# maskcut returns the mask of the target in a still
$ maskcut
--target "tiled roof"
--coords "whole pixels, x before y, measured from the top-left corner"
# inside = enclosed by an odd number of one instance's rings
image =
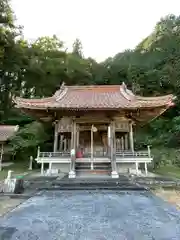
[[[105,85],[83,86],[63,86],[51,97],[39,99],[27,99],[16,97],[14,100],[17,108],[36,109],[84,109],[103,109],[111,110],[116,109],[126,109],[149,108],[156,107],[169,106],[173,104],[173,100],[174,98],[172,94],[164,96],[158,97],[142,97],[134,95],[131,91],[127,89],[126,85],[124,83],[121,85]]]
[[[6,141],[13,136],[16,131],[18,131],[19,126],[18,128],[18,126],[6,125],[0,125],[0,142],[4,142]]]

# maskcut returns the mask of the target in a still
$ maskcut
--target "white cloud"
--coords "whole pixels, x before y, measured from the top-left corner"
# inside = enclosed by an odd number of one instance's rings
[[[119,52],[125,49],[134,47],[153,30],[156,23],[161,17],[171,13],[175,14],[179,14],[180,5],[180,1],[176,0],[167,1],[159,0],[158,1],[152,0],[150,1],[140,0],[72,0],[12,0],[12,5],[19,24],[24,25],[24,36],[29,39],[34,39],[40,36],[56,34],[60,39],[66,42],[68,47],[72,45],[73,41],[78,37],[82,42],[85,55],[94,57],[98,60],[102,60]]]

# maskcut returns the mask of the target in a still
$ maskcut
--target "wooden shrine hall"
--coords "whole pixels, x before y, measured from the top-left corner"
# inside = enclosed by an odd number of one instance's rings
[[[51,174],[58,174],[58,172],[63,172],[68,173],[70,178],[76,177],[79,172],[83,172],[97,173],[106,172],[114,178],[118,178],[119,173],[131,173],[140,174],[140,165],[144,166],[143,172],[147,175],[147,164],[153,160],[148,145],[146,150],[138,151],[134,150],[134,129],[136,125],[141,126],[152,120],[160,115],[173,105],[174,98],[172,94],[164,96],[154,97],[143,97],[135,95],[127,87],[124,83],[121,85],[105,85],[83,86],[66,86],[64,83],[59,90],[51,97],[39,99],[28,99],[17,97],[14,100],[16,107],[29,114],[35,116],[42,121],[51,121],[54,125],[54,142],[52,152],[41,152],[39,148],[36,161],[41,164],[41,173],[45,174],[44,164],[48,163],[49,167],[46,173]]]

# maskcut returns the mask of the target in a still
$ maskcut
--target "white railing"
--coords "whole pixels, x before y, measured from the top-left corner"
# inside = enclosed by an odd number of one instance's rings
[[[70,158],[70,152],[39,152],[38,158]],[[125,151],[122,152],[119,151],[115,153],[116,157],[128,158],[130,157],[134,158],[139,157],[137,158],[142,157],[150,157],[148,153],[149,152],[140,151],[142,152],[127,152],[129,151],[125,152]],[[97,154],[93,157],[96,158],[102,158],[107,157],[109,156],[101,154],[99,155]],[[90,158],[90,154],[86,154],[81,158]]]
[[[38,158],[70,158],[70,152],[39,152]]]
[[[149,146],[147,151],[125,151],[127,150],[120,151],[116,151],[115,155],[117,159],[118,158],[151,158],[151,154]],[[71,158],[70,152],[40,152],[40,150],[38,147],[37,158]],[[98,152],[94,154],[93,155],[94,159],[103,158],[109,158],[108,153],[102,152]],[[89,153],[85,153],[82,158],[87,158],[87,159],[91,157],[91,154]]]
[[[122,152],[116,152],[116,157],[126,158],[130,158],[130,157],[134,158],[138,158],[142,157],[143,158],[147,157],[148,159],[150,157],[148,153],[148,152],[143,151],[137,152],[127,152],[129,151],[125,152],[124,151]]]

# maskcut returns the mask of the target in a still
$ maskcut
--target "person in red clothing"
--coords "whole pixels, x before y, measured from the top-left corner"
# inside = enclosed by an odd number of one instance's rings
[[[76,158],[82,158],[83,156],[83,149],[79,146],[76,154]]]

